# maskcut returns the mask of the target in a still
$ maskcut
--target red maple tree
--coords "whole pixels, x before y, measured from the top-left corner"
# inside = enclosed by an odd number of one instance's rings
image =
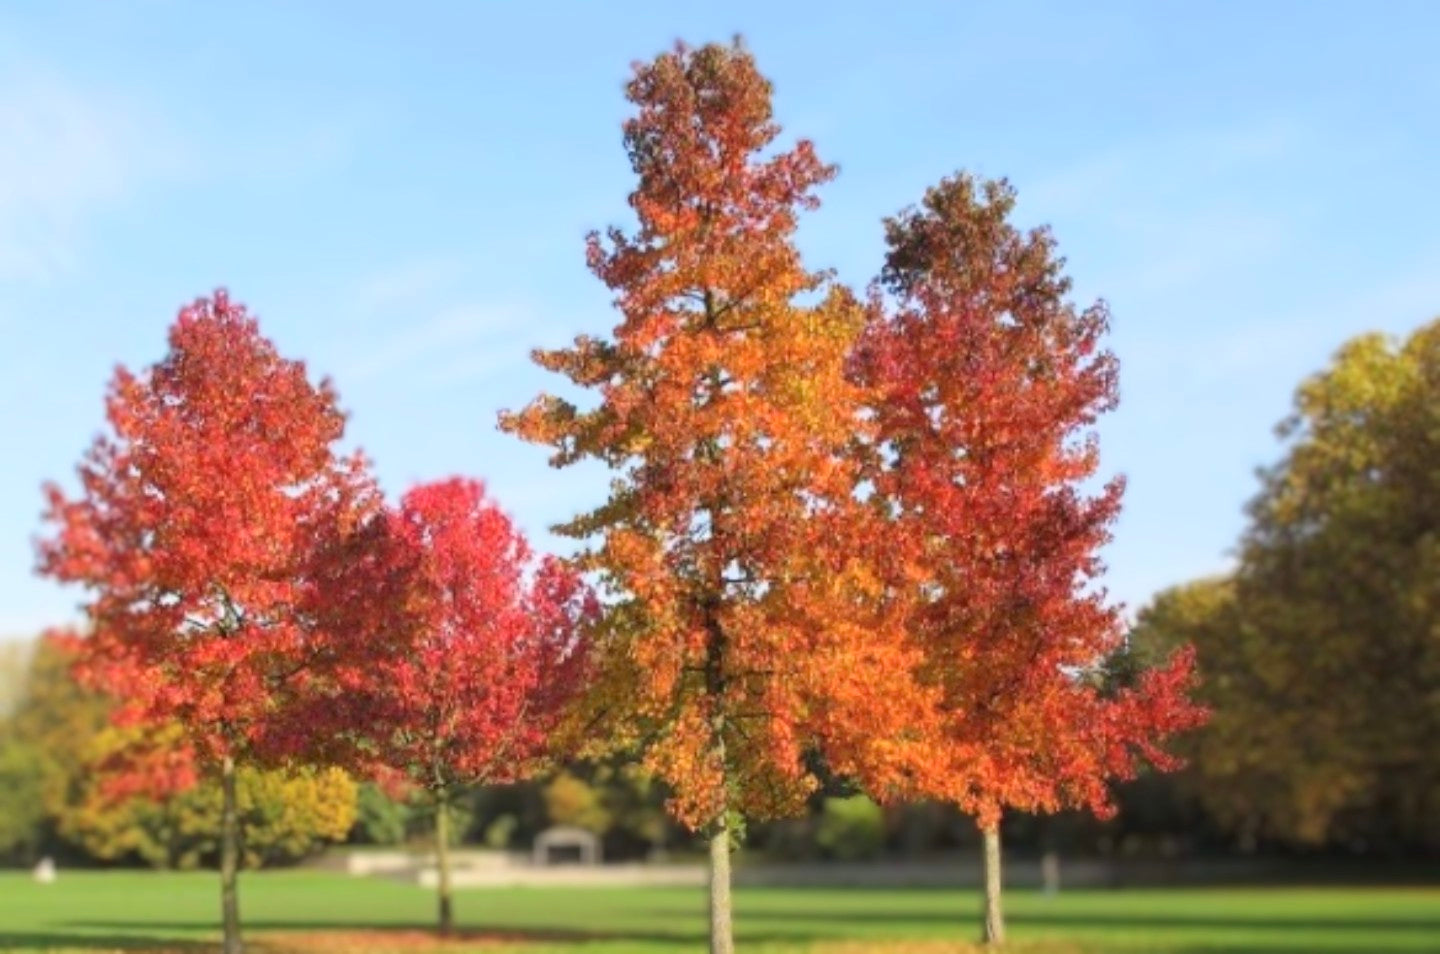
[[[328,580],[329,633],[341,634],[350,651],[333,678],[334,695],[312,694],[312,729],[350,746],[347,762],[391,772],[427,793],[434,811],[438,869],[438,925],[442,935],[454,931],[448,855],[449,813],[461,786],[504,783],[529,777],[546,763],[554,730],[589,672],[585,629],[598,613],[598,602],[579,576],[554,557],[537,558],[515,525],[475,480],[455,478],[415,487],[335,553],[340,559]]]
[[[931,753],[910,779],[913,793],[950,801],[978,818],[992,861],[986,936],[998,941],[1003,930],[998,907],[998,824],[1004,808],[1041,813],[1076,807],[1109,812],[1108,780],[1132,777],[1140,760],[1165,769],[1175,764],[1156,744],[1167,734],[1199,723],[1203,713],[1186,699],[1193,664],[1188,651],[1114,692],[1094,675],[1122,645],[1121,619],[1098,582],[1103,569],[1098,554],[1119,511],[1123,481],[1114,479],[1087,495],[1086,485],[1098,468],[1098,443],[1090,428],[1117,401],[1117,362],[1101,345],[1109,323],[1103,302],[1079,311],[1066,299],[1071,286],[1047,229],[1022,233],[1009,223],[1015,195],[1004,181],[979,183],[963,173],[926,192],[923,205],[887,222],[888,256],[854,368],[872,390],[879,439],[871,473],[876,495],[894,521],[888,577],[905,582],[916,603],[914,630],[927,655],[922,674],[941,689],[942,724]]]
[[[79,467],[80,492],[72,498],[54,484],[45,488],[53,534],[39,543],[40,572],[84,589],[89,634],[74,642],[79,673],[91,683],[125,698],[117,718],[154,725],[176,724],[199,765],[222,778],[222,907],[225,954],[240,952],[234,770],[237,759],[267,759],[287,714],[275,701],[321,641],[304,606],[313,600],[315,555],[353,528],[376,503],[362,458],[336,454],[345,423],[329,381],[312,384],[302,363],[282,358],[246,309],[222,290],[183,309],[169,332],[169,351],[162,360],[139,374],[117,368],[106,401],[107,430],[97,437]]]

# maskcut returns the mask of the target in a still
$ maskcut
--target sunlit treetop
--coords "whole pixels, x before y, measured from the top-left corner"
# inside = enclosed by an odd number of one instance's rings
[[[123,715],[157,724],[174,720],[184,726],[200,757],[210,760],[237,749],[260,752],[277,716],[273,695],[303,666],[316,635],[304,605],[313,598],[313,557],[327,542],[350,530],[377,502],[361,456],[337,453],[345,422],[329,381],[311,382],[303,363],[281,357],[247,310],[222,291],[185,307],[170,330],[165,358],[138,373],[117,368],[106,401],[106,425],[79,465],[77,494],[47,484],[49,535],[38,544],[41,572],[82,589],[89,634],[77,644],[80,669],[88,678],[126,697]]]
[[[1100,460],[1093,425],[1117,400],[1117,364],[1103,345],[1109,317],[1103,302],[1080,310],[1067,299],[1071,286],[1048,230],[1020,231],[1009,222],[1016,196],[1004,181],[981,182],[962,173],[927,191],[922,205],[886,222],[888,255],[853,366],[857,379],[869,387],[879,437],[869,462],[876,498],[892,521],[888,576],[917,603],[915,631],[925,648],[924,676],[941,690],[944,730],[912,781],[918,793],[952,801],[990,825],[1005,806],[1033,812],[1075,807],[1108,810],[1107,780],[1134,774],[1138,757],[1163,766],[1172,762],[1154,743],[1173,731],[1195,724],[1201,713],[1186,700],[1191,664],[1188,653],[1108,695],[1086,676],[1121,647],[1121,620],[1102,587],[1099,552],[1118,513],[1123,481],[1093,484]]]
[[[577,562],[600,575],[612,597],[597,650],[600,679],[589,699],[589,720],[612,743],[642,745],[647,765],[671,785],[679,818],[698,828],[729,807],[759,816],[793,811],[819,782],[811,769],[818,753],[836,772],[883,763],[874,749],[891,744],[908,720],[914,658],[885,605],[883,590],[865,555],[877,541],[855,496],[857,473],[848,446],[855,437],[861,395],[845,374],[845,359],[865,319],[861,303],[803,264],[792,240],[800,212],[816,206],[815,189],[834,175],[806,141],[779,148],[768,83],[741,46],[681,47],[638,66],[626,90],[636,112],[625,124],[625,141],[638,184],[630,199],[639,227],[589,238],[589,267],[614,293],[621,319],[609,338],[582,336],[569,348],[537,352],[536,361],[594,394],[588,408],[547,394],[502,423],[526,439],[552,446],[557,467],[587,458],[602,460],[616,472],[608,501],[559,528],[590,543]]]

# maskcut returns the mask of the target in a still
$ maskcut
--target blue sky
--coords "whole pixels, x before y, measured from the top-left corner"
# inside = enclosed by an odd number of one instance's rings
[[[1129,475],[1127,506],[1108,556],[1110,590],[1133,608],[1162,586],[1225,568],[1259,466],[1277,453],[1271,433],[1300,377],[1319,367],[1346,337],[1375,328],[1402,333],[1440,312],[1440,57],[1440,5],[1427,3],[847,4],[580,4],[183,2],[71,3],[11,0],[0,12],[0,635],[23,635],[70,617],[76,597],[30,575],[42,479],[67,476],[101,421],[103,388],[116,362],[138,366],[158,358],[177,307],[221,284],[252,307],[283,351],[334,377],[352,418],[350,435],[372,455],[388,492],[449,473],[477,474],[543,543],[545,527],[605,493],[604,473],[549,471],[542,452],[496,432],[494,415],[554,383],[527,363],[527,349],[614,326],[607,293],[583,268],[584,231],[625,219],[629,174],[619,137],[626,67],[682,38],[698,43],[742,32],[771,79],[787,136],[808,136],[842,172],[800,234],[809,261],[862,285],[875,273],[882,247],[879,222],[956,168],[1010,178],[1019,191],[1021,224],[1052,223],[1082,299],[1105,296],[1113,307],[1124,403],[1102,428],[1105,468]]]

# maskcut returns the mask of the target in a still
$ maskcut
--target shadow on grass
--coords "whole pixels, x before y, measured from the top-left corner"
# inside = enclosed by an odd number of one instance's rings
[[[1007,924],[1020,927],[1125,929],[1240,929],[1264,931],[1280,931],[1314,928],[1384,933],[1393,930],[1425,930],[1440,933],[1440,916],[1347,917],[1310,917],[1300,912],[1293,916],[1275,915],[1230,915],[1059,912],[1051,913],[1028,910],[1007,914]],[[832,908],[801,910],[740,911],[739,918],[751,922],[818,922],[837,925],[955,926],[962,927],[978,922],[978,913],[962,909],[950,910],[889,912],[883,911],[837,911]],[[823,936],[832,936],[836,931],[817,932]]]
[[[367,923],[362,920],[258,919],[244,922],[247,943],[262,949],[269,943],[293,946],[308,938],[367,935],[377,940],[402,939],[421,947],[426,944],[523,942],[528,943],[577,943],[615,941],[675,944],[696,944],[707,940],[705,932],[697,930],[671,930],[663,931],[548,928],[504,926],[462,926],[452,937],[442,939],[436,934],[433,923]],[[43,948],[46,943],[62,947],[136,949],[149,950],[148,945],[171,944],[179,953],[211,948],[213,943],[148,939],[133,940],[132,931],[214,932],[215,924],[209,920],[160,922],[112,920],[69,920],[60,926],[86,932],[115,931],[123,942],[85,934],[71,935],[53,932],[34,936],[45,940],[26,942]],[[763,942],[805,940],[795,935],[747,935],[747,941]],[[0,951],[9,935],[0,934]],[[28,935],[13,935],[25,942]]]
[[[0,930],[0,951],[9,950],[143,951],[147,954],[195,954],[213,951],[217,945],[212,941],[177,939],[170,937],[155,937],[129,933],[119,936],[107,936],[66,933],[59,931],[14,931]]]

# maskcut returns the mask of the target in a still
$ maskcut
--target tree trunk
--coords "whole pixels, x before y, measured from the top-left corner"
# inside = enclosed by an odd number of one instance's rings
[[[1041,865],[1043,892],[1048,897],[1053,897],[1059,893],[1061,884],[1059,854],[1053,849],[1048,849],[1041,858]]]
[[[442,936],[451,936],[454,931],[454,923],[449,848],[449,834],[448,799],[443,795],[438,795],[436,799],[435,832],[437,868],[438,922],[438,933]]]
[[[1005,943],[1005,930],[1001,903],[1002,897],[1001,841],[999,829],[997,825],[982,830],[984,849],[984,904],[982,941],[989,946],[998,946]]]
[[[720,805],[709,834],[709,886],[710,954],[734,954],[728,790],[729,774],[725,739],[726,721],[724,706],[727,681],[724,668],[726,635],[715,613],[716,605],[712,604],[707,610],[706,622],[707,634],[705,669],[706,692],[714,707],[711,720],[712,755],[720,771]],[[716,508],[710,508],[713,521]]]
[[[730,836],[727,816],[723,812],[714,823],[710,836],[709,849],[710,874],[709,887],[710,943],[710,954],[734,954],[732,919]]]
[[[221,873],[223,954],[242,954],[238,901],[239,829],[235,765],[233,757],[227,754],[222,761],[221,771],[222,793],[221,838]]]

